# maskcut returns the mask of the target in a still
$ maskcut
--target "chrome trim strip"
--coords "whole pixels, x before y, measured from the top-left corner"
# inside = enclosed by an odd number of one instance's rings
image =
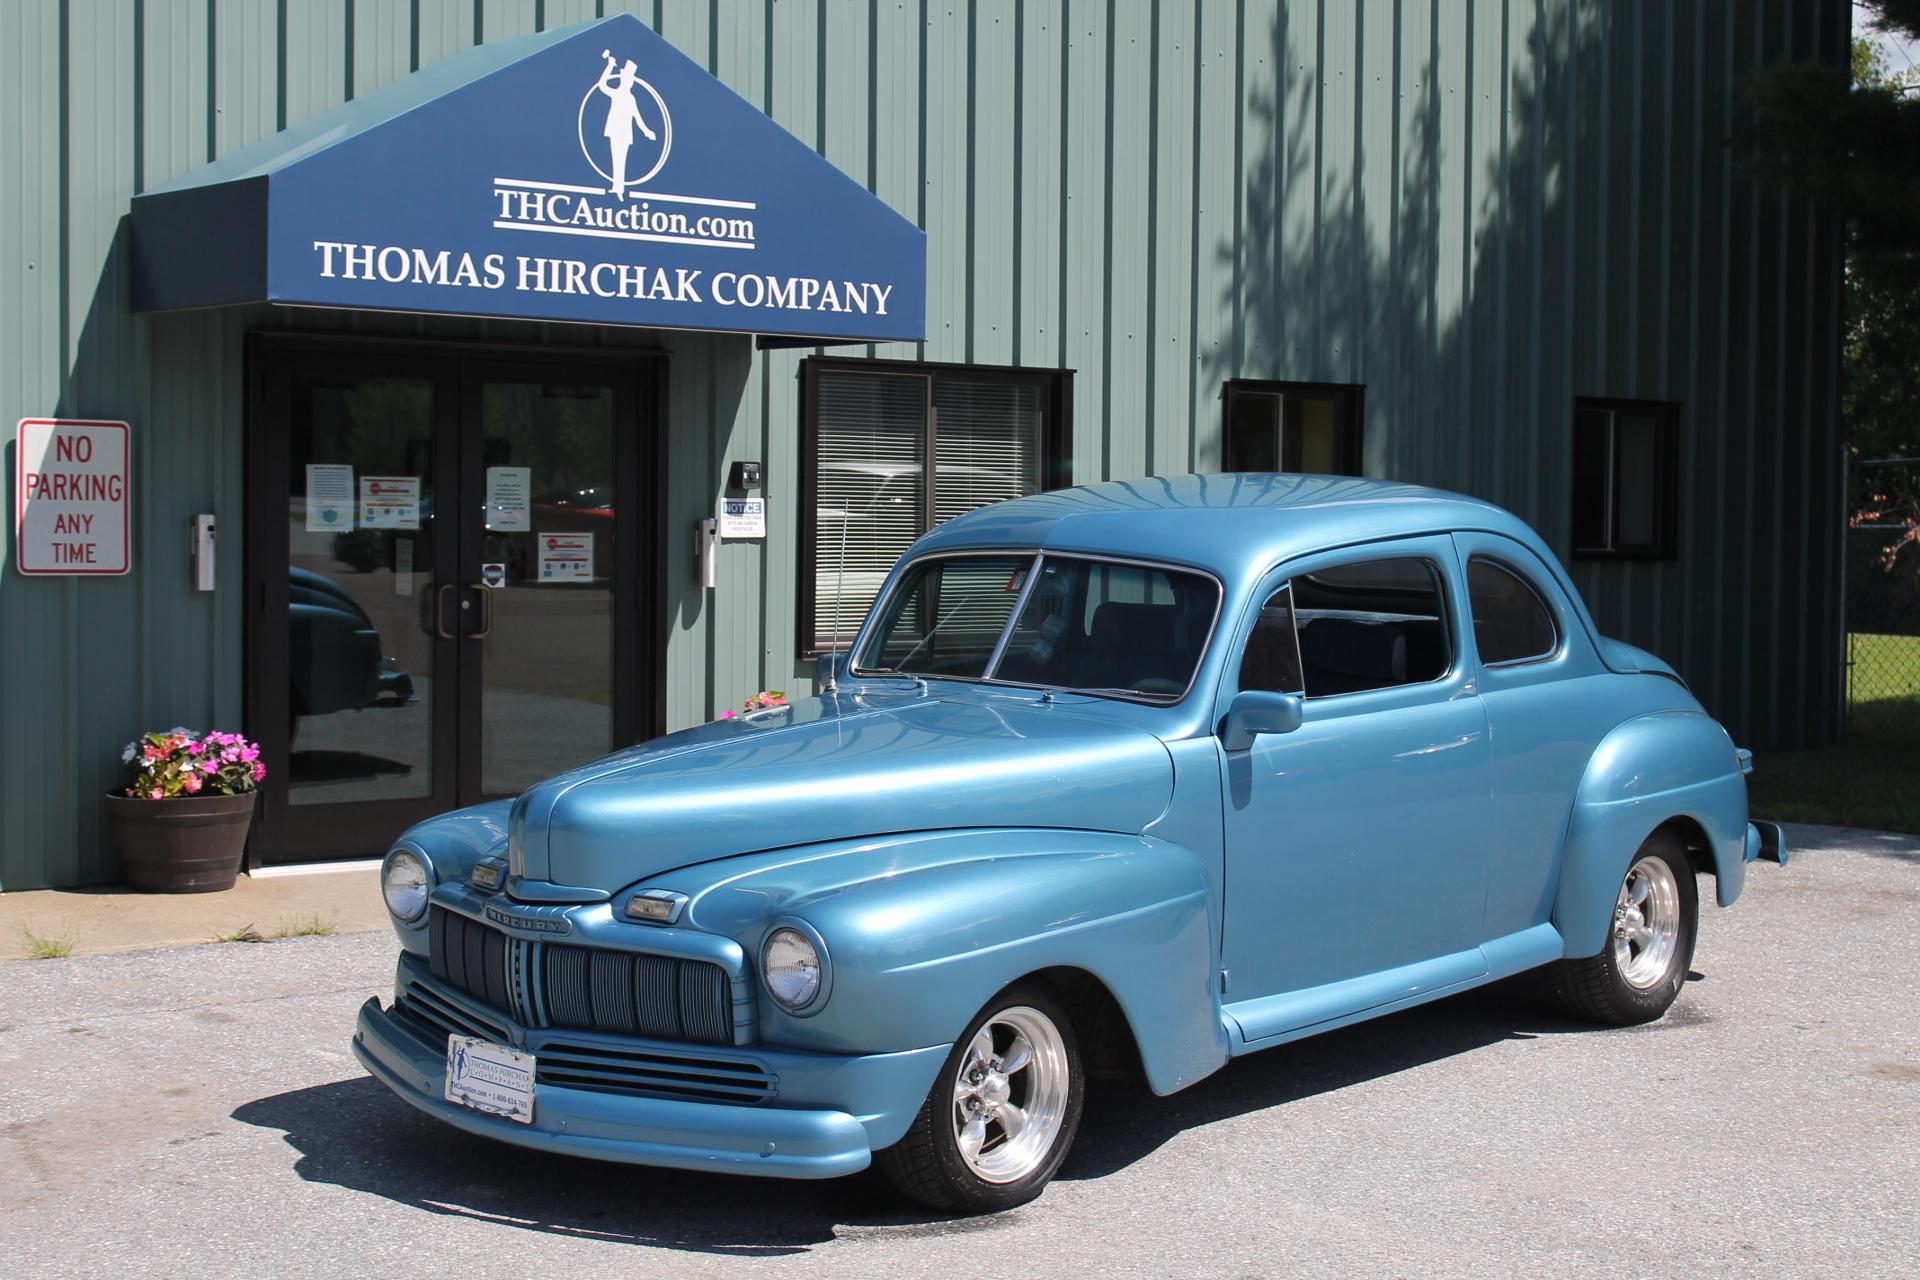
[[[990,673],[996,670],[1027,603],[1040,574],[1045,555],[1043,551],[1035,555],[1027,566],[1027,575],[1019,595],[983,670]]]

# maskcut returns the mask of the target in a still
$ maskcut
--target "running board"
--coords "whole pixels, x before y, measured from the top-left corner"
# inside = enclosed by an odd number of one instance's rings
[[[1564,941],[1551,923],[1546,923],[1490,941],[1477,948],[1373,974],[1311,988],[1250,999],[1223,1006],[1221,1018],[1235,1056],[1416,1005],[1485,984],[1549,963],[1564,956]]]

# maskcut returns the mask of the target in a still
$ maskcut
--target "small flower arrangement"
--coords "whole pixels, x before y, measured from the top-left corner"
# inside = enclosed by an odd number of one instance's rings
[[[214,732],[202,736],[181,726],[167,731],[148,733],[125,747],[121,759],[136,766],[135,782],[123,791],[129,798],[159,800],[202,794],[237,795],[250,792],[267,776],[259,746],[238,734]]]
[[[742,714],[747,715],[788,706],[784,691],[774,690],[763,690],[746,698],[743,704]],[[720,713],[719,719],[730,719],[737,718],[736,713],[729,711]]]

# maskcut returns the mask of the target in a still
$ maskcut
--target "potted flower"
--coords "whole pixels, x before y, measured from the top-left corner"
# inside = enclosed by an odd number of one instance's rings
[[[238,734],[214,732],[202,736],[181,727],[167,731],[149,733],[127,746],[121,758],[135,767],[133,784],[104,797],[104,807],[121,860],[124,879],[135,887],[162,892],[211,892],[234,886],[255,805],[257,784],[267,775],[259,747]]]

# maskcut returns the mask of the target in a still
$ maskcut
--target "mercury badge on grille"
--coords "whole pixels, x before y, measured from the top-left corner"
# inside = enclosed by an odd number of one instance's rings
[[[507,929],[551,935],[571,933],[571,922],[553,908],[517,908],[509,905],[489,904],[485,909],[486,919]]]

